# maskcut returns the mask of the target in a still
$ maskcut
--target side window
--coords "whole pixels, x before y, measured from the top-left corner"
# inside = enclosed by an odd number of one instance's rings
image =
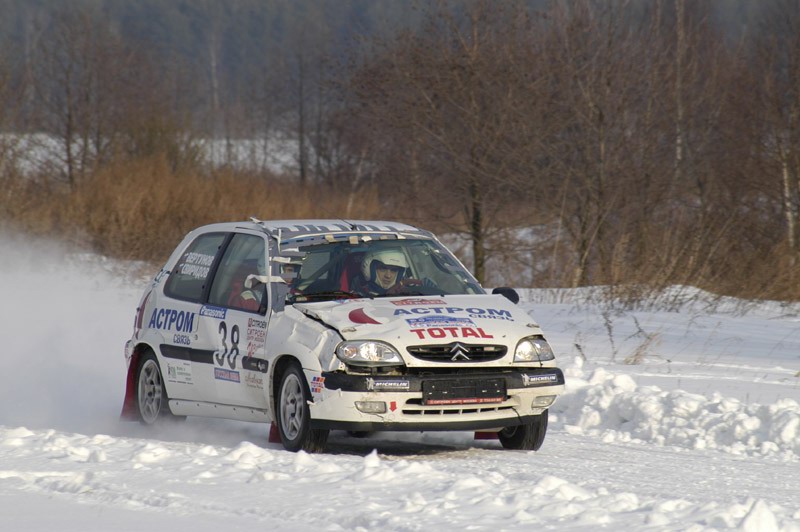
[[[220,247],[227,236],[223,233],[212,233],[199,236],[188,248],[173,269],[165,286],[166,295],[179,299],[199,301],[202,297],[203,291],[210,272],[211,267]]]
[[[209,304],[235,308],[250,311],[257,311],[261,303],[265,290],[264,282],[266,273],[264,239],[256,235],[236,234],[228,246],[218,268],[212,284],[209,300]]]

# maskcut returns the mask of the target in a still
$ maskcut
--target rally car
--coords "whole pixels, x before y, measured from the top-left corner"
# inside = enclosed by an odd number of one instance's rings
[[[505,449],[539,450],[546,434],[549,407],[564,389],[564,377],[538,323],[519,305],[515,290],[501,287],[488,294],[462,264],[430,232],[405,224],[381,221],[314,220],[252,221],[209,225],[190,231],[147,287],[136,311],[132,338],[126,343],[127,385],[122,415],[149,425],[165,419],[197,415],[273,423],[286,450],[324,451],[330,429],[361,433],[379,431],[494,431]]]

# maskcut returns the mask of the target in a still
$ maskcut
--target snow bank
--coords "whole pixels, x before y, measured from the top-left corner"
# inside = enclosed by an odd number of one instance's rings
[[[800,456],[800,404],[792,399],[782,399],[770,405],[746,404],[734,398],[726,398],[715,392],[710,398],[680,390],[664,391],[655,386],[638,386],[629,375],[617,375],[602,368],[586,371],[580,358],[566,371],[568,390],[550,410],[555,416],[550,422],[572,434],[584,434],[601,437],[605,442],[636,442],[699,449],[714,449],[740,455],[777,457],[788,460],[798,460]]]
[[[698,501],[677,493],[666,498],[588,483],[570,481],[548,471],[533,455],[472,448],[439,456],[392,457],[373,452],[332,456],[289,453],[277,448],[263,448],[244,441],[232,448],[175,442],[164,442],[0,427],[0,496],[8,489],[15,499],[47,497],[56,501],[72,501],[97,517],[89,529],[111,529],[117,511],[135,510],[143,517],[157,513],[169,519],[169,524],[149,528],[159,530],[189,529],[197,531],[214,530],[223,522],[226,530],[246,530],[255,526],[283,530],[427,530],[431,529],[520,530],[555,526],[562,530],[593,530],[599,527],[678,529],[800,530],[794,523],[800,512],[753,496],[739,502]],[[21,514],[15,506],[2,509],[10,524],[41,531],[39,514]],[[127,517],[133,527],[141,518]],[[674,481],[666,470],[662,476]]]

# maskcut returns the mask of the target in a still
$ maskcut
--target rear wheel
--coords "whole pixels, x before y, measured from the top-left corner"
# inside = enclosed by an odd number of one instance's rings
[[[310,429],[310,411],[308,403],[312,399],[304,376],[300,367],[296,364],[292,364],[286,368],[281,378],[278,399],[276,420],[281,440],[286,449],[293,452],[301,450],[312,453],[325,451],[329,431],[320,429]]]
[[[136,398],[137,412],[140,422],[145,425],[152,425],[163,419],[182,420],[186,418],[172,415],[168,406],[168,398],[161,371],[155,354],[149,350],[142,353],[136,375]]]
[[[532,422],[517,426],[507,427],[500,431],[498,435],[502,446],[507,449],[520,450],[529,450],[538,451],[541,447],[543,443],[547,429],[548,421],[548,409],[541,414],[537,415]]]

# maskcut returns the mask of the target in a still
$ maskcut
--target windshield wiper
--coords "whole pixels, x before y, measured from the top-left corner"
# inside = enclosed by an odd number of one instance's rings
[[[336,291],[327,291],[310,293],[298,294],[294,296],[293,301],[294,303],[301,302],[314,301],[328,299],[350,299],[361,298],[365,297],[357,293],[346,291],[334,290]]]

